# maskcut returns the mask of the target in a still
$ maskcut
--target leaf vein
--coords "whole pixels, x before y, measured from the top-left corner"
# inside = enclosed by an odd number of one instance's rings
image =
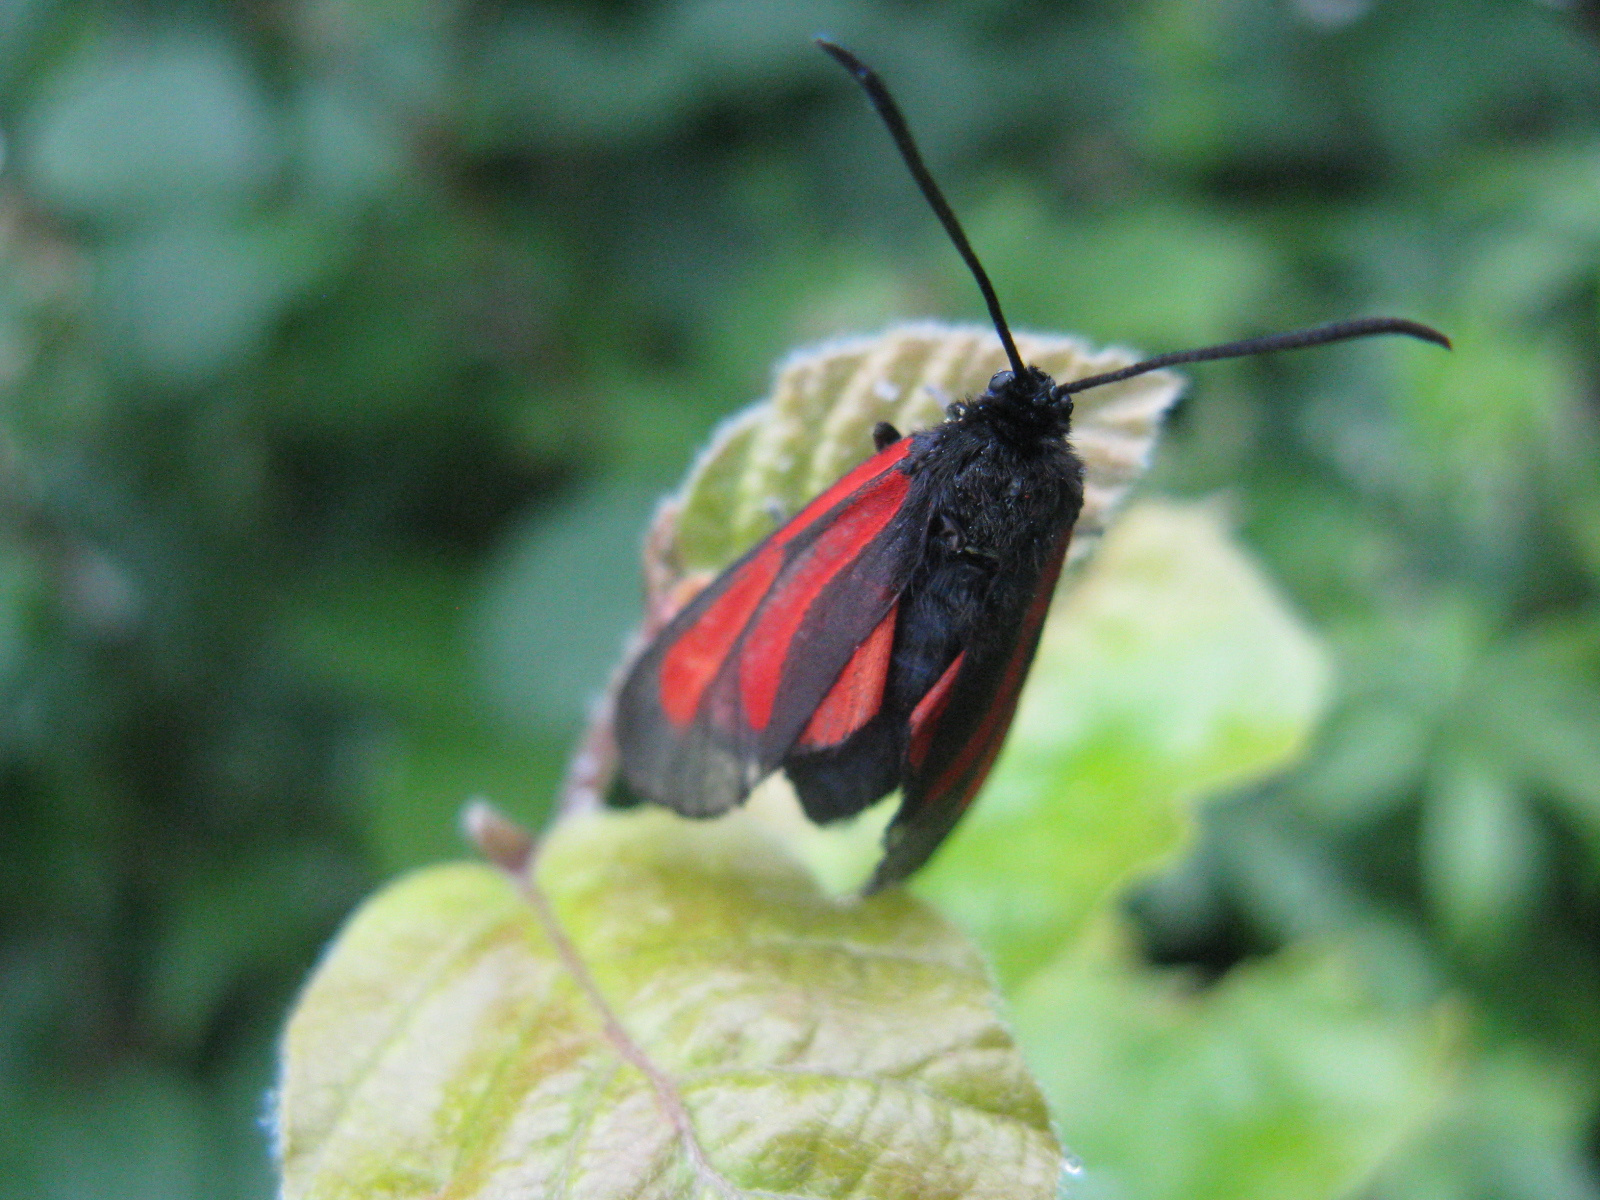
[[[619,1058],[605,1075],[593,1092],[592,1100],[581,1113],[581,1118],[574,1130],[558,1175],[559,1185],[558,1200],[563,1200],[570,1195],[576,1165],[582,1149],[591,1134],[606,1094],[621,1072],[623,1061]]]
[[[1018,1117],[935,1091],[913,1079],[902,1075],[857,1073],[788,1066],[763,1066],[746,1068],[728,1068],[685,1075],[679,1082],[680,1090],[685,1092],[705,1086],[766,1075],[808,1078],[829,1082],[864,1083],[878,1088],[892,1086],[920,1095],[940,1105],[973,1113],[999,1122],[1038,1131],[1038,1127]]]
[[[948,958],[877,947],[849,941],[836,941],[815,937],[764,935],[759,937],[730,937],[689,939],[665,943],[654,949],[630,947],[627,957],[630,962],[648,954],[677,955],[686,948],[701,949],[731,946],[744,950],[772,947],[789,947],[839,953],[855,958],[899,962],[945,971],[988,983],[988,972],[981,966],[963,964]]]
[[[622,1059],[637,1068],[651,1084],[661,1110],[677,1134],[696,1176],[702,1184],[732,1200],[739,1200],[744,1194],[712,1165],[675,1083],[631,1036],[604,995],[583,957],[564,929],[549,900],[535,880],[538,858],[537,851],[524,870],[511,877],[529,904],[571,977],[600,1016],[604,1033]]]

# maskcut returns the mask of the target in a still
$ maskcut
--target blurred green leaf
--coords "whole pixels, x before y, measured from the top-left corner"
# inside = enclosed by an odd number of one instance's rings
[[[133,1069],[115,1070],[93,1087],[69,1093],[50,1090],[30,1132],[26,1175],[33,1175],[31,1194],[54,1197],[122,1195],[132,1200],[156,1200],[230,1192],[213,1141],[206,1136],[202,1091],[177,1072]]]
[[[1475,1061],[1463,1065],[1458,1083],[1432,1121],[1383,1168],[1368,1192],[1376,1200],[1408,1200],[1412,1197],[1447,1200],[1587,1200],[1595,1194],[1595,1172],[1587,1146],[1595,1109],[1594,1084],[1576,1078],[1559,1064],[1523,1050],[1489,1044]]]
[[[1600,685],[1577,674],[1558,658],[1556,666],[1540,661],[1542,648],[1535,637],[1529,645],[1515,647],[1488,671],[1474,709],[1499,750],[1506,756],[1506,767],[1552,803],[1587,846],[1592,860],[1600,863]]]
[[[1504,948],[1525,927],[1538,900],[1547,851],[1542,830],[1511,778],[1470,753],[1459,753],[1436,767],[1423,808],[1421,863],[1429,901],[1448,933],[1470,952],[1491,953]]]
[[[1229,872],[1229,889],[1246,905],[1253,928],[1266,936],[1270,943],[1332,936],[1358,922],[1368,909],[1358,888],[1351,883],[1336,857],[1292,822],[1284,819],[1271,781],[1253,794],[1247,793],[1240,804],[1220,804],[1210,818],[1210,840]]]
[[[506,798],[508,808],[527,821],[540,821],[551,805],[573,747],[571,738],[550,732],[514,730],[475,711],[460,711],[454,692],[460,680],[439,699],[438,707],[418,706],[405,712],[395,724],[375,733],[362,749],[361,769],[366,790],[361,808],[368,850],[381,872],[403,871],[447,856],[456,848],[453,816],[465,800],[482,794]]]
[[[1417,715],[1396,704],[1371,701],[1349,705],[1337,713],[1320,732],[1317,758],[1294,788],[1295,803],[1326,823],[1342,826],[1369,824],[1390,814],[1407,800],[1421,780],[1429,754],[1432,731]]]
[[[30,618],[40,603],[40,583],[35,564],[13,547],[0,549],[0,687],[10,684],[21,667],[27,651],[27,636]]]
[[[225,1003],[246,987],[255,986],[280,963],[294,963],[359,891],[362,882],[345,863],[318,848],[289,845],[263,852],[254,859],[199,866],[163,914],[163,927],[147,968],[149,1016],[165,1043],[193,1052],[214,1029]]]
[[[195,384],[265,347],[270,327],[302,284],[287,256],[260,231],[187,221],[164,224],[109,247],[103,257],[98,289],[104,296],[105,322],[127,365],[136,364],[163,383]]]
[[[974,236],[984,248],[989,272],[1005,282],[1007,309],[1027,325],[1071,329],[1119,345],[1139,346],[1150,353],[1227,340],[1256,330],[1246,328],[1268,294],[1281,285],[1283,265],[1269,243],[1238,218],[1197,207],[1150,201],[1062,219],[1033,188],[1012,187],[1000,192],[973,217]]]
[[[194,28],[157,36],[119,36],[93,40],[66,63],[26,119],[19,153],[33,186],[47,199],[76,215],[111,221],[139,220],[163,214],[235,211],[257,199],[277,168],[278,149],[263,91],[230,37],[221,31]]]
[[[1514,554],[1522,549],[1531,509],[1544,474],[1562,460],[1561,447],[1575,421],[1573,369],[1560,349],[1531,340],[1516,331],[1483,323],[1464,313],[1448,321],[1456,345],[1451,354],[1408,357],[1405,388],[1400,395],[1400,412],[1412,473],[1399,482],[1403,497],[1420,506],[1443,505],[1475,548],[1499,554]]]
[[[376,99],[351,86],[327,79],[312,79],[295,98],[296,165],[305,191],[313,202],[338,208],[353,202],[376,203],[405,179],[407,149],[402,130]]]
[[[1087,1200],[1332,1200],[1356,1193],[1393,1150],[1427,1121],[1446,1091],[1449,1058],[1438,1018],[1394,1016],[1375,1004],[1350,956],[1333,947],[1307,948],[1238,968],[1214,989],[1199,989],[1183,972],[1142,969],[1104,931],[1030,980],[1012,1001],[1019,1037],[1051,1103],[1052,1116],[1086,1169],[1073,1194]]]
[[[487,709],[487,695],[473,641],[473,582],[433,564],[388,562],[383,571],[354,569],[337,582],[325,580],[285,606],[285,640],[308,671],[362,696],[375,710],[360,744],[348,748],[361,781],[360,808],[369,849],[384,873],[405,870],[450,854],[455,847],[454,815],[471,795],[494,795],[523,820],[539,820],[553,794],[570,747],[571,733],[566,728],[513,723]]]
[[[508,716],[523,723],[575,735],[589,702],[600,694],[623,651],[625,637],[638,621],[640,610],[638,564],[641,541],[657,497],[632,481],[621,480],[576,495],[512,534],[491,569],[475,631],[488,689]]]
[[[277,1118],[286,1197],[396,1196],[545,1194],[698,1196],[703,1195],[1053,1197],[1062,1163],[1040,1099],[999,1019],[981,960],[943,921],[902,892],[851,905],[830,901],[742,815],[700,824],[655,810],[572,819],[555,829],[538,855],[533,894],[487,866],[439,866],[390,887],[356,915],[313,980],[289,1024]]]

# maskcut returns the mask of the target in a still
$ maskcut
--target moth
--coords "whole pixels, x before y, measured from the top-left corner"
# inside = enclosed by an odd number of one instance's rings
[[[942,424],[907,434],[880,422],[873,434],[873,452],[715,578],[662,627],[629,667],[616,698],[614,724],[621,789],[694,818],[718,815],[740,804],[770,772],[784,771],[810,821],[825,823],[853,816],[898,788],[901,799],[867,892],[901,881],[926,862],[978,793],[1005,740],[1083,504],[1083,466],[1070,441],[1074,394],[1168,366],[1286,350],[1381,334],[1402,334],[1449,347],[1443,334],[1409,319],[1365,318],[1162,355],[1118,370],[1061,383],[1022,361],[990,280],[925,164],[900,109],[878,74],[844,48],[820,38],[817,43],[855,78],[884,122],[907,168],[977,282],[1008,363],[981,394],[951,404]]]

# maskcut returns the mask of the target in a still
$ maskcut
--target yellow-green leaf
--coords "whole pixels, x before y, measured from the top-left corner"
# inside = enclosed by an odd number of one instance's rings
[[[651,810],[571,819],[556,829],[539,855],[532,884],[481,865],[449,865],[420,872],[388,888],[356,914],[311,982],[287,1029],[278,1117],[285,1200],[679,1197],[1053,1197],[1062,1165],[1041,1098],[997,1012],[985,969],[975,950],[929,908],[901,891],[856,904],[829,900],[746,816],[699,824]]]

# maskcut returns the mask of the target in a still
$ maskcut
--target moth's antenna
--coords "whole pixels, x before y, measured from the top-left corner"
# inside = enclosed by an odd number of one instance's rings
[[[991,283],[954,214],[926,167],[902,113],[878,74],[843,47],[819,37],[816,43],[844,67],[862,87],[891,134],[910,172],[977,282],[1014,373],[1020,379],[1025,369]]]
[[[1258,337],[1197,349],[1164,354],[1115,371],[1068,382],[1057,386],[1051,395],[1058,398],[1177,364],[1256,355],[1319,345],[1369,336],[1395,334],[1417,338],[1450,349],[1452,344],[1445,335],[1421,323],[1399,318],[1360,318],[1277,334]]]

